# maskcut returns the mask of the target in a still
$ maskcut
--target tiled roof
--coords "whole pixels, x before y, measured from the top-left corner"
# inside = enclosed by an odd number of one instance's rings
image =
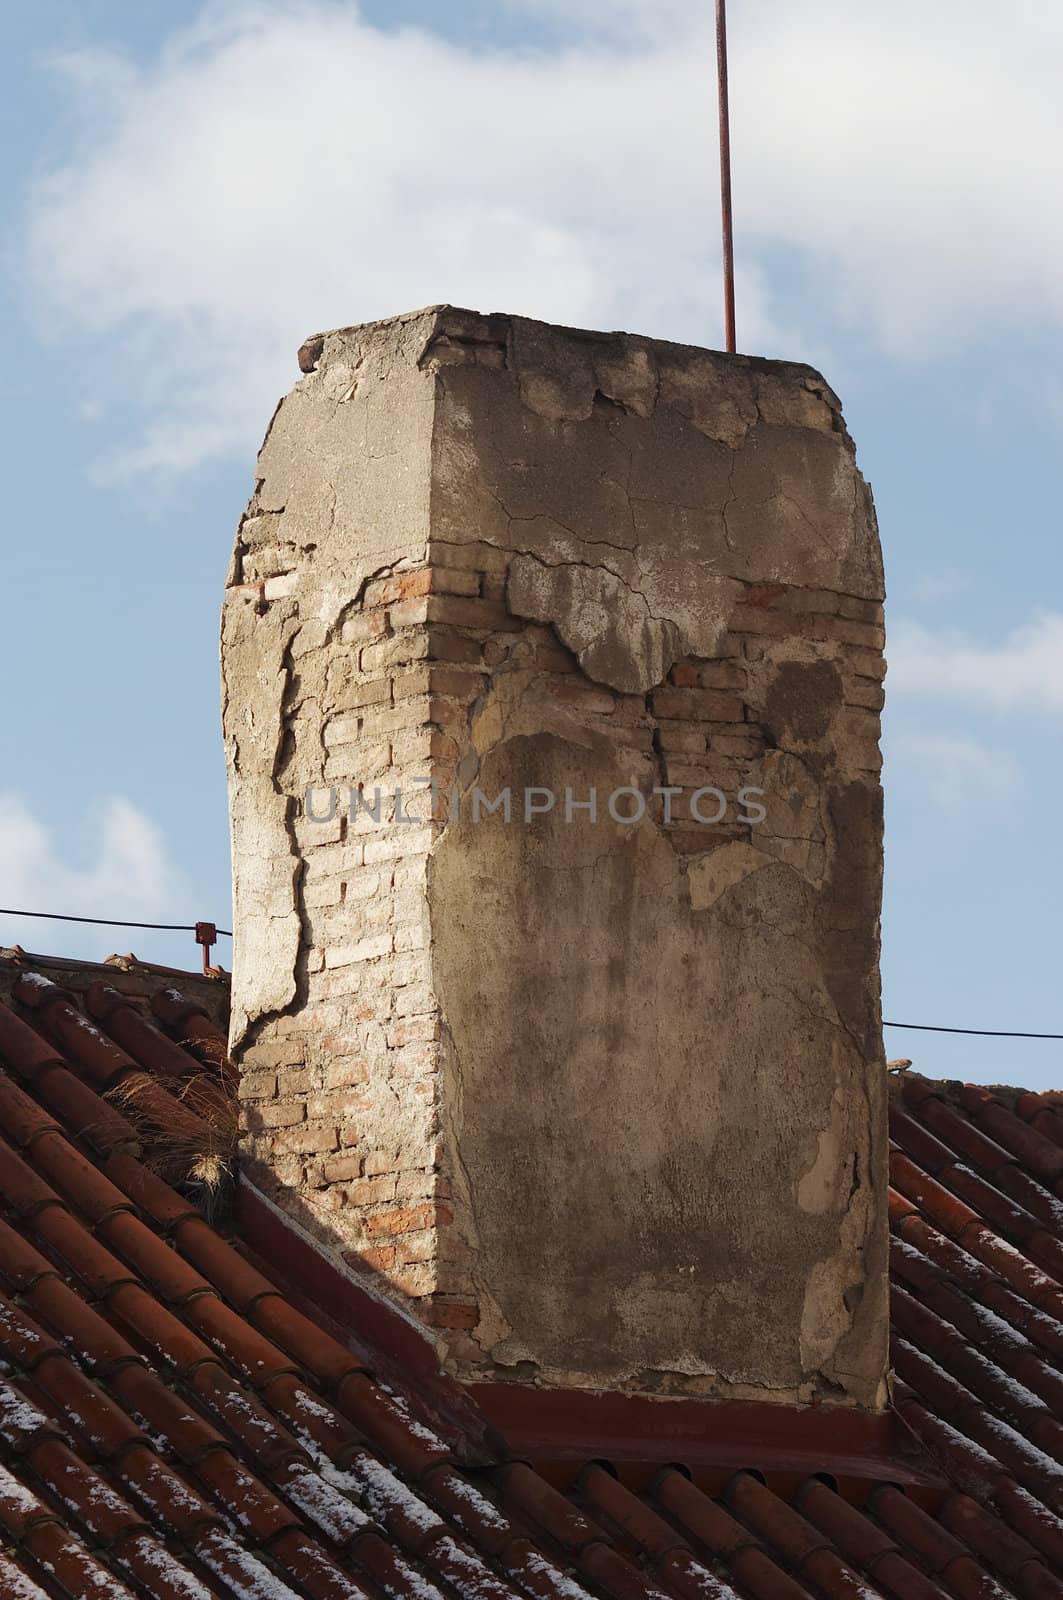
[[[157,988],[160,979],[58,986],[20,964],[8,969],[10,1001],[0,1003],[0,1597],[69,1596],[344,1600],[357,1595],[411,1600],[727,1600],[727,1596],[985,1600],[1009,1594],[1028,1600],[1063,1597],[1063,1114],[1049,1098],[905,1080],[893,1111],[893,1263],[897,1430],[910,1441],[894,1471],[841,1457],[843,1420],[815,1413],[823,1457],[800,1468],[721,1436],[726,1409],[687,1403],[701,1437],[696,1464],[674,1459],[675,1428],[646,1426],[641,1446],[612,1454],[587,1442],[531,1464],[517,1459],[486,1423],[470,1430],[468,1399],[452,1410],[412,1372],[396,1385],[386,1350],[376,1362],[356,1327],[347,1340],[324,1314],[309,1314],[242,1245],[214,1228],[190,1199],[147,1168],[139,1132],[104,1092],[144,1070],[157,1080],[156,1116],[187,1071],[187,1050],[219,1062],[224,1038],[206,997]],[[677,1419],[666,1400],[641,1414]]]

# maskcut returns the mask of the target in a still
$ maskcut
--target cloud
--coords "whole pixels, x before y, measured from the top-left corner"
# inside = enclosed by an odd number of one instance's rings
[[[925,604],[932,604],[957,593],[968,587],[970,583],[970,575],[952,568],[938,573],[925,573],[915,580],[913,587],[913,594],[916,600]]]
[[[62,840],[36,816],[25,796],[9,790],[0,792],[0,904],[10,909],[150,921],[190,921],[180,913],[189,890],[183,876],[172,863],[165,840],[156,824],[126,798],[114,795],[101,803],[80,840]],[[101,940],[126,949],[135,935],[120,931],[63,924],[61,937],[47,921],[4,917],[0,944],[19,943],[32,951],[60,947],[66,954],[99,957]],[[73,858],[78,845],[85,844],[87,860],[80,864]]]
[[[913,621],[902,621],[890,628],[888,692],[930,700],[962,702],[982,709],[1025,712],[1034,715],[1063,713],[1063,613],[1045,612],[1016,628],[998,645],[982,645],[959,633],[933,630]]]
[[[1022,790],[1021,768],[1012,753],[961,737],[937,733],[920,734],[909,733],[890,740],[888,766],[891,778],[909,788],[917,788],[955,825],[1002,815],[1013,805]]]
[[[65,58],[62,82],[81,116],[67,161],[32,190],[24,254],[42,322],[65,343],[93,391],[126,418],[135,442],[110,470],[162,472],[253,449],[276,398],[293,380],[293,351],[306,333],[442,300],[712,344],[720,341],[714,70],[707,11],[678,1],[520,0],[519,10],[561,20],[555,50],[462,48],[416,29],[377,30],[340,0],[234,0],[214,5],[143,65],[98,49]],[[844,327],[902,359],[925,360],[973,337],[1063,323],[1063,211],[1043,201],[1056,187],[1063,13],[1030,0],[1008,12],[1008,49],[1001,48],[1001,11],[986,0],[821,1],[814,8],[767,0],[731,22],[741,345],[748,350],[797,356]],[[803,298],[781,326],[777,295],[801,281]]]

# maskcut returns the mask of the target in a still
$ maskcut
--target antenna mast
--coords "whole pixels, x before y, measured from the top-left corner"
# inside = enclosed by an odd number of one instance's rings
[[[726,0],[716,0],[716,23],[722,216],[725,327],[726,351],[736,353],[735,292],[729,103],[726,11]]]

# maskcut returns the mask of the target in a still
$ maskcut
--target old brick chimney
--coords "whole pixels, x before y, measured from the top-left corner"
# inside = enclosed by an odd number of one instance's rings
[[[313,338],[300,352],[304,376],[274,416],[236,542],[223,621],[223,668],[235,886],[234,1050],[241,1066],[248,1175],[340,1261],[366,1274],[435,1333],[446,1363],[463,1378],[880,1407],[886,1366],[884,1081],[877,967],[883,819],[879,774],[883,579],[874,511],[834,394],[811,368],[443,308]]]

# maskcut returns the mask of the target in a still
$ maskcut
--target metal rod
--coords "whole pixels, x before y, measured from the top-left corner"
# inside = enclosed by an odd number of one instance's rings
[[[725,327],[726,351],[736,353],[735,289],[729,105],[726,10],[726,0],[716,0],[716,23],[722,216]]]

